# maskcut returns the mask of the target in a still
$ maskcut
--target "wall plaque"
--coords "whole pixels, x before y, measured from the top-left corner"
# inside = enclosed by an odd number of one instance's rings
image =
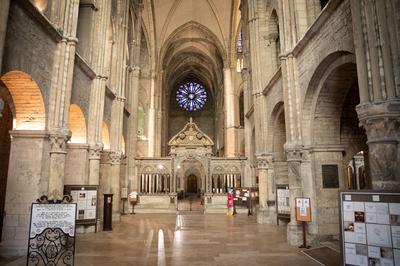
[[[323,188],[339,188],[339,180],[338,165],[334,164],[325,164],[327,165],[322,165],[322,172]]]

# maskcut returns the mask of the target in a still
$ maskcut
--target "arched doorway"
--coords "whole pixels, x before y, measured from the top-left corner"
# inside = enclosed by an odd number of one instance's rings
[[[198,193],[197,184],[197,176],[192,174],[187,177],[186,190],[186,192],[189,194],[196,194]]]

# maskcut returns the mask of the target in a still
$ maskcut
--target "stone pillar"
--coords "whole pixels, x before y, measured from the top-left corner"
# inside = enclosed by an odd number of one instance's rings
[[[397,18],[400,11],[400,3],[396,1],[381,1],[351,0],[351,7],[356,55],[358,80],[360,91],[360,104],[356,107],[360,123],[365,128],[368,140],[370,176],[372,180],[372,188],[379,190],[400,190],[400,184],[400,67],[399,52],[400,42],[398,37],[400,30]]]
[[[257,223],[273,224],[277,223],[276,211],[274,190],[273,185],[274,174],[273,169],[273,160],[272,155],[263,155],[257,156],[257,163],[259,182],[259,201],[260,207],[257,213]]]
[[[31,204],[41,195],[46,194],[48,187],[47,179],[48,171],[48,157],[47,133],[44,131],[16,130],[10,132],[11,138],[11,144],[8,177],[5,202],[5,213],[2,237],[2,241],[0,245],[0,255],[9,256],[21,256],[26,255],[27,249],[27,239],[29,229],[30,213]]]
[[[140,69],[139,67],[133,67],[128,69],[128,79],[129,84],[128,99],[128,108],[130,115],[128,119],[127,140],[126,144],[127,144],[127,180],[129,180],[131,185],[131,190],[137,190],[138,182],[137,178],[135,174],[135,159],[137,151],[137,128],[138,118],[137,114],[138,108],[138,99],[139,85]]]
[[[111,2],[107,0],[95,1],[97,6],[92,25],[92,30],[95,34],[92,35],[90,63],[96,73],[96,76],[91,85],[91,91],[89,109],[88,129],[89,157],[89,185],[99,185],[100,161],[100,157],[103,146],[102,142],[101,130],[103,119],[105,90],[108,77],[106,77],[105,72],[106,65],[104,65],[106,44],[107,40],[105,38],[109,24],[110,16]]]
[[[71,134],[68,128],[70,99],[71,98],[73,75],[75,55],[75,51],[77,42],[76,35],[79,6],[79,0],[66,1],[62,23],[63,35],[62,39],[58,44],[55,61],[53,67],[53,75],[51,83],[51,90],[49,99],[50,103],[50,107],[48,113],[48,126],[50,134],[50,163],[48,190],[48,194],[57,197],[63,193],[64,179],[64,172],[66,153],[66,143],[69,139]]]
[[[49,135],[50,143],[50,166],[48,188],[49,194],[49,198],[60,198],[63,194],[64,185],[65,165],[67,151],[66,150],[66,144],[70,137],[70,134],[60,134],[54,133]]]
[[[137,16],[135,22],[135,39],[130,40],[130,66],[128,69],[128,76],[127,80],[129,85],[127,99],[128,100],[127,104],[130,115],[128,121],[127,139],[126,143],[127,151],[126,150],[127,158],[127,169],[126,173],[128,182],[130,181],[130,190],[138,190],[138,182],[136,174],[135,161],[137,150],[137,129],[138,117],[137,113],[138,109],[139,85],[140,79],[140,67],[137,67],[140,63],[141,38],[142,34],[142,15],[143,5],[139,4],[137,7]]]
[[[112,220],[115,221],[119,221],[120,219],[120,177],[121,159],[122,155],[118,152],[110,152],[109,155],[111,164],[110,169],[110,186],[111,192],[114,196],[113,195],[112,214]]]
[[[155,76],[154,72],[151,73],[150,88],[150,106],[148,116],[148,157],[154,157],[155,155],[155,141],[156,121],[156,114],[155,103],[156,99],[155,92]]]
[[[224,101],[225,111],[224,109],[225,115],[225,139],[224,143],[225,147],[225,157],[234,157],[237,155],[236,150],[236,141],[237,137],[235,121],[235,95],[233,83],[232,78],[232,70],[229,66],[223,69],[224,79]]]
[[[100,165],[101,152],[103,147],[101,146],[90,146],[89,149],[89,178],[88,183],[91,185],[99,185]]]
[[[9,7],[10,1],[8,0],[2,0],[0,3],[0,73],[2,73],[2,61],[6,36],[7,26]]]
[[[291,209],[290,222],[287,226],[287,240],[290,245],[299,245],[303,241],[302,233],[302,229],[300,223],[296,221],[295,210],[295,198],[303,196],[302,195],[301,170],[301,153],[299,147],[292,146],[285,144],[285,149],[287,158],[288,168],[288,173],[290,196],[290,203],[289,205]]]

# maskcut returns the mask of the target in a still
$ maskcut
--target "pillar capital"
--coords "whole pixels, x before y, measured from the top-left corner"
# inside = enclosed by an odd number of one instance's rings
[[[61,131],[50,132],[49,136],[50,144],[50,153],[59,153],[66,154],[67,143],[70,139],[71,137],[71,133],[68,129],[68,131],[59,130]]]
[[[95,144],[97,145],[93,145],[89,146],[89,160],[100,160],[101,156],[101,153],[103,149],[103,145],[101,144]]]
[[[121,152],[111,152],[108,154],[109,160],[109,162],[113,165],[119,165],[121,163],[122,157],[123,157]]]
[[[256,155],[257,168],[260,169],[271,169],[269,168],[273,167],[273,155],[271,154],[259,154],[261,155]]]

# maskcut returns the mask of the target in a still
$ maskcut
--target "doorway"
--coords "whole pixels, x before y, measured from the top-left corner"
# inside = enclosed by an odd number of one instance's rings
[[[189,175],[187,179],[187,187],[186,192],[189,194],[196,194],[198,193],[197,184],[197,176],[195,175]]]

